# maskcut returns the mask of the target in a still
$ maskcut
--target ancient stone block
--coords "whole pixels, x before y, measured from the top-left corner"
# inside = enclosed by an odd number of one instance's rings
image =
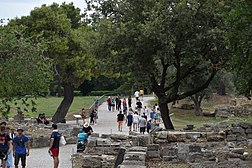
[[[160,151],[147,151],[147,158],[160,158]]]
[[[190,163],[199,162],[205,161],[204,155],[201,154],[203,153],[189,153],[188,156],[188,160]]]
[[[245,132],[248,134],[252,134],[252,129],[250,127],[248,130],[247,128]]]
[[[159,145],[157,144],[151,144],[147,146],[147,151],[159,151]]]
[[[237,136],[236,138],[237,142],[247,141],[245,140],[247,140],[246,136]]]
[[[118,168],[146,168],[146,166],[138,165],[119,165]]]
[[[239,127],[235,127],[231,128],[232,133],[236,134],[237,133],[244,134],[245,132],[245,130],[243,128]]]
[[[177,157],[178,156],[164,156],[163,159],[163,161],[168,162],[173,162],[174,163],[179,161]]]
[[[97,140],[95,139],[90,139],[88,142],[87,147],[96,147],[97,145]]]
[[[168,135],[168,141],[171,142],[185,142],[186,140],[186,136],[185,132],[169,132]]]
[[[139,146],[136,146],[132,147],[128,149],[127,148],[127,152],[145,152],[148,150],[146,149],[148,148]]]
[[[178,149],[176,148],[168,147],[164,147],[161,151],[162,156],[177,156],[178,152]]]
[[[168,131],[159,131],[158,133],[157,131],[157,136],[155,136],[159,139],[167,139],[168,135]]]
[[[102,166],[102,158],[98,156],[90,155],[85,155],[82,160],[82,168],[101,168]]]
[[[126,160],[131,161],[140,161],[145,162],[146,154],[145,152],[126,152],[124,156],[124,161],[128,161]]]
[[[225,140],[230,141],[236,141],[236,135],[232,134],[233,135],[227,135],[227,139]]]
[[[195,144],[194,145],[190,145],[189,148],[189,152],[201,152],[201,147]]]
[[[212,136],[208,136],[207,139],[208,142],[213,142],[224,141],[225,139],[225,137],[220,135],[210,135]]]
[[[148,134],[144,135],[139,135],[137,136],[139,140],[138,145],[139,143],[139,146],[147,147],[150,143],[150,135]]]
[[[92,137],[95,138],[99,138],[99,133],[92,133]]]
[[[96,141],[97,146],[111,145],[112,143],[109,139],[97,138],[96,139],[97,143]]]
[[[116,141],[119,140],[127,140],[128,138],[128,136],[127,135],[119,134],[112,134],[111,133],[110,138]]]
[[[242,156],[245,151],[244,148],[234,148],[231,150],[233,153],[242,154]]]

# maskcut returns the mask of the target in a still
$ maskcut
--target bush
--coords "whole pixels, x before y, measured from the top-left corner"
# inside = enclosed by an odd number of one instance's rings
[[[100,96],[108,94],[113,94],[113,91],[103,90],[101,91],[91,91],[89,94],[89,96]]]
[[[81,92],[82,91],[79,91],[75,90],[74,92],[74,96],[83,96]]]

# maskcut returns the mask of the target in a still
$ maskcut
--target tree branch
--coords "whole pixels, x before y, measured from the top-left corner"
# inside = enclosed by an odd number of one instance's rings
[[[161,84],[160,84],[163,89],[165,85],[165,81],[167,73],[168,63],[165,63],[164,59],[162,57],[161,59],[161,63],[163,67],[162,75],[161,80]]]
[[[185,98],[189,96],[191,96],[205,89],[209,86],[210,83],[213,79],[217,72],[217,70],[213,70],[213,71],[208,79],[204,84],[197,88],[193,90],[187,92],[181,95],[177,95],[176,98],[176,100],[180,100]]]

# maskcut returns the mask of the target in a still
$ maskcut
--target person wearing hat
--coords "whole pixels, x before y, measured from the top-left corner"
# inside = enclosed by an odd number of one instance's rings
[[[21,158],[21,162],[22,168],[25,168],[26,166],[26,157],[29,156],[30,147],[29,138],[27,136],[23,134],[24,129],[22,128],[18,128],[17,130],[18,134],[13,140],[13,150],[14,162],[15,168],[18,168],[18,165]]]
[[[82,129],[84,133],[88,134],[86,135],[89,136],[92,134],[93,130],[91,126],[87,123],[86,123],[83,125],[83,129]]]

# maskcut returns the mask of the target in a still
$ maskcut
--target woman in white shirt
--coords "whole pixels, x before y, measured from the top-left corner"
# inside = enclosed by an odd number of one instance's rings
[[[133,116],[133,131],[137,131],[139,122],[139,116],[137,112],[135,112]]]

